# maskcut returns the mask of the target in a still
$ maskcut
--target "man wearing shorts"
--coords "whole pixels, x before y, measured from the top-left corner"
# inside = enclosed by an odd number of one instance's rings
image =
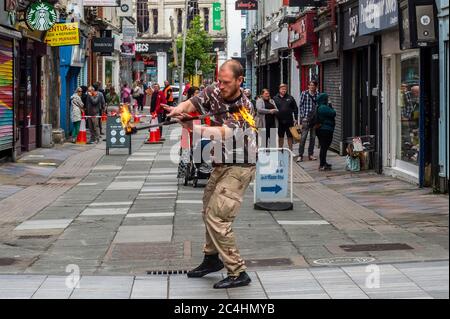
[[[297,122],[298,112],[298,108],[295,99],[287,93],[287,85],[282,83],[279,87],[279,92],[273,99],[278,109],[277,115],[279,123],[278,129],[279,143],[279,147],[283,149],[285,136],[287,136],[288,142],[288,146],[291,151],[293,150],[293,137],[290,131],[290,127],[294,126]]]

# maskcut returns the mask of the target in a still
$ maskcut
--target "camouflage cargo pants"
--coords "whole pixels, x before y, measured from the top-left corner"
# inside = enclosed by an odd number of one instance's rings
[[[254,176],[256,167],[252,166],[248,167],[238,166],[220,166],[214,168],[204,192],[203,203],[203,217],[206,228],[206,242],[204,248],[204,254],[209,255],[219,253],[221,256],[227,270],[229,276],[237,276],[247,268],[244,261],[240,256],[239,251],[236,246],[236,242],[234,233],[232,229],[232,224],[239,211],[244,194]]]

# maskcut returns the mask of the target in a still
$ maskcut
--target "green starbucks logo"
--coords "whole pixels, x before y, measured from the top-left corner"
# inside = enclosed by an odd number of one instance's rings
[[[30,5],[27,10],[26,15],[26,21],[29,27],[34,30],[43,31],[49,30],[56,22],[57,16],[54,7],[49,4],[45,2],[37,2]]]

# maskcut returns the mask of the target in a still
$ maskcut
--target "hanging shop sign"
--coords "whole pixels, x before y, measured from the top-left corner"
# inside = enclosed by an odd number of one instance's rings
[[[113,53],[114,51],[114,38],[93,38],[92,41],[92,52],[107,53]]]
[[[134,56],[135,54],[135,43],[129,43],[123,42],[120,47],[121,55],[124,56]]]
[[[279,49],[283,50],[288,48],[288,31],[287,27],[285,27],[280,31],[277,30],[271,33],[271,49],[274,50],[279,50]]]
[[[132,0],[122,0],[120,1],[120,5],[117,9],[117,16],[120,17],[132,17],[133,15],[132,4]]]
[[[122,31],[123,41],[126,42],[135,42],[135,40],[137,36],[137,32],[135,24],[134,24],[127,19],[123,19],[122,22]]]
[[[289,26],[289,44],[290,48],[295,48],[300,47],[307,44],[317,43],[317,37],[314,31],[314,22],[315,12],[308,12],[302,16],[294,23]]]
[[[337,30],[333,28],[325,28],[318,32],[319,36],[318,45],[319,48],[318,61],[321,62],[338,58],[338,39]]]
[[[29,28],[33,30],[42,31],[47,31],[56,23],[57,17],[56,11],[53,6],[45,2],[36,2],[29,5],[26,11],[26,22]]]
[[[120,0],[84,0],[84,4],[85,8],[86,6],[91,7],[89,6],[104,7],[118,7],[120,2]]]
[[[327,0],[283,0],[283,5],[285,6],[294,7],[298,7],[302,8],[307,7],[323,7],[327,6]]]
[[[87,38],[81,35],[80,40],[80,44],[72,47],[72,51],[71,64],[69,64],[73,67],[83,67],[85,63],[86,59]]]
[[[400,46],[402,50],[413,48],[425,47],[435,45],[438,39],[438,33],[437,31],[438,27],[437,10],[433,0],[406,0],[400,2],[399,6]]]
[[[221,14],[221,3],[219,2],[214,2],[213,5],[213,30],[216,31],[220,31],[222,30],[222,26],[221,19],[222,21]]]
[[[393,0],[363,0],[359,2],[359,14],[360,18],[359,23],[359,31],[361,35],[365,35],[384,30],[389,29],[398,25],[398,8],[397,1]]]
[[[77,45],[80,43],[79,34],[79,28],[78,23],[58,23],[53,25],[51,29],[47,31],[46,36],[44,42],[51,46],[60,46]]]
[[[240,10],[257,10],[258,8],[258,0],[239,0],[235,2],[235,10],[239,11]]]

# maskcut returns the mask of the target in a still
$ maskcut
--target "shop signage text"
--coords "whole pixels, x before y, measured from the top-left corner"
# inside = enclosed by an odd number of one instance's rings
[[[150,52],[150,44],[148,43],[136,43],[136,48],[135,48],[137,53],[146,53]]]
[[[92,51],[95,52],[106,53],[110,53],[114,52],[114,38],[94,38],[92,42]]]
[[[135,43],[128,43],[124,42],[123,44],[122,42],[120,49],[121,47],[121,55],[124,56],[134,56],[135,54]]]
[[[258,8],[258,1],[256,0],[239,0],[235,2],[235,10],[257,10]]]
[[[327,1],[325,0],[283,0],[283,4],[284,6],[297,7],[323,7],[327,6]]]
[[[359,5],[360,25],[360,34],[364,35],[379,31],[393,27],[398,24],[398,6],[397,1],[393,0],[362,0]]]
[[[359,18],[358,14],[354,14],[356,15],[351,15],[349,18],[349,27],[348,34],[352,41],[352,43],[355,43],[357,35],[358,35]]]
[[[53,6],[45,2],[36,2],[29,5],[26,12],[26,22],[28,26],[31,30],[44,31],[48,30],[55,24],[57,19],[57,15],[55,10]]]
[[[221,21],[221,3],[219,2],[214,2],[213,5],[213,30],[216,31],[220,31],[222,30]]]
[[[46,34],[45,42],[51,46],[58,46],[77,45],[80,43],[79,34],[79,30],[78,23],[56,23]]]
[[[118,0],[84,0],[84,7],[88,6],[107,7],[118,7],[120,1]]]

